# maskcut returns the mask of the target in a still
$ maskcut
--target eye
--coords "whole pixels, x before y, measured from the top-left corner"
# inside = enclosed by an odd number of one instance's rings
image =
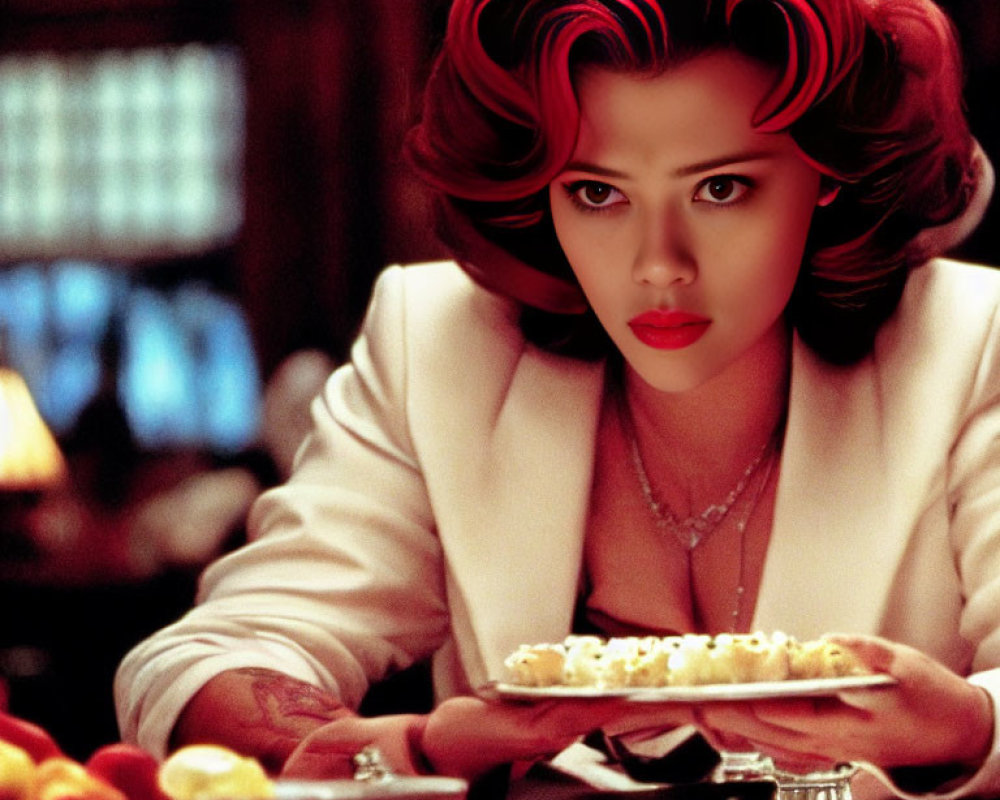
[[[580,180],[564,184],[564,188],[571,200],[584,210],[602,210],[617,205],[628,202],[624,194],[613,186],[599,181],[587,180]]]
[[[729,175],[712,176],[699,184],[694,196],[695,202],[705,202],[717,205],[731,205],[743,200],[752,188],[752,182],[744,177]]]

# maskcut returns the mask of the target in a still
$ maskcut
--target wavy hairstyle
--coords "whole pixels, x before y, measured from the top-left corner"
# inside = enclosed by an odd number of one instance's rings
[[[408,158],[438,197],[440,237],[475,280],[523,302],[522,327],[530,340],[549,349],[587,358],[606,354],[609,343],[587,305],[554,235],[546,188],[571,159],[581,116],[573,79],[583,65],[655,74],[709,49],[732,47],[775,68],[778,78],[758,108],[754,123],[761,131],[789,133],[812,164],[842,187],[833,205],[817,210],[788,315],[804,340],[829,362],[850,363],[869,352],[877,329],[895,309],[909,270],[930,255],[915,244],[920,231],[955,219],[969,206],[976,180],[972,141],[961,105],[962,66],[951,22],[931,0],[454,0],[445,39],[427,86],[422,117],[407,139]]]

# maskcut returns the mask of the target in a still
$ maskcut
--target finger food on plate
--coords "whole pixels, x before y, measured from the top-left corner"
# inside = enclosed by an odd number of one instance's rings
[[[800,642],[793,637],[779,633],[656,636],[603,638],[595,636],[569,636],[563,642],[522,645],[505,660],[510,682],[519,686],[533,687],[566,686],[601,688],[692,686],[846,677],[871,673],[853,653],[834,642],[823,639]]]

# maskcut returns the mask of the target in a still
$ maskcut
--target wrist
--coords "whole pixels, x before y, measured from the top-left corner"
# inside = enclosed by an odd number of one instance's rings
[[[408,751],[410,758],[410,764],[415,775],[429,775],[434,774],[435,770],[423,747],[424,734],[427,727],[427,715],[412,715],[406,730]]]
[[[995,717],[992,696],[984,688],[973,685],[967,710],[961,714],[961,748],[955,752],[954,758],[947,762],[921,765],[899,766],[886,770],[896,786],[906,792],[917,794],[940,793],[951,791],[972,779],[982,767],[992,751],[995,732]]]
[[[283,777],[315,779],[343,779],[356,777],[357,769],[366,767],[358,755],[364,753],[377,754],[377,768],[399,776],[411,776],[431,774],[433,769],[425,757],[421,746],[426,718],[415,714],[387,715],[367,718],[351,713],[322,726],[301,741],[285,762],[281,772]]]

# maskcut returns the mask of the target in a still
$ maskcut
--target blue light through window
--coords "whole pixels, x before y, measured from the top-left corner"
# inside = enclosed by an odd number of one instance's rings
[[[84,408],[110,380],[136,440],[142,448],[204,447],[217,452],[236,452],[256,441],[260,412],[261,380],[246,318],[237,302],[202,282],[189,281],[170,289],[149,287],[110,265],[64,260],[50,265],[36,263],[19,265],[0,272],[0,319],[6,360],[25,376],[42,414],[57,434],[68,433]],[[108,363],[108,342],[117,356],[117,363]]]

